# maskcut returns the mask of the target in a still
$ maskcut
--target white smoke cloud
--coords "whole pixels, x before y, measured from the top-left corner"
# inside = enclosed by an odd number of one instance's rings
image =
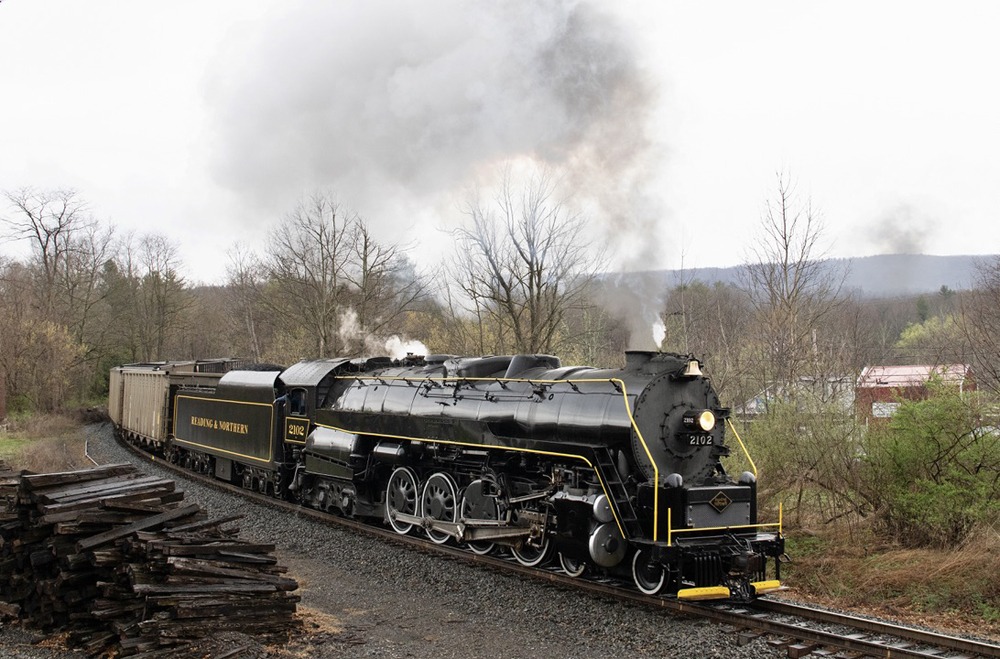
[[[653,340],[657,348],[660,349],[664,340],[666,337],[666,327],[662,320],[663,319],[657,319],[652,326],[652,330]]]
[[[349,350],[355,347],[361,347],[365,355],[370,357],[381,356],[388,356],[394,359],[401,359],[410,354],[421,356],[428,354],[428,350],[422,342],[395,335],[383,339],[367,332],[361,325],[357,312],[352,308],[346,308],[339,315],[339,336]]]
[[[375,224],[383,237],[397,238],[419,219],[433,222],[426,209],[455,209],[455,198],[473,181],[493,173],[501,162],[525,158],[555,169],[578,202],[589,210],[607,238],[629,246],[630,260],[645,264],[643,251],[662,245],[655,232],[663,213],[643,191],[650,167],[659,155],[644,132],[656,92],[636,63],[633,40],[616,18],[588,0],[543,0],[527,3],[436,0],[374,0],[320,3],[292,0],[280,3],[257,24],[246,25],[229,35],[207,80],[205,98],[214,115],[215,153],[213,176],[258,211],[257,222],[272,221],[288,210],[304,192],[332,187]]]
[[[415,340],[410,340],[394,335],[385,341],[385,349],[388,355],[394,359],[400,359],[405,357],[409,354],[417,356],[425,356],[429,353],[426,347],[422,342]]]

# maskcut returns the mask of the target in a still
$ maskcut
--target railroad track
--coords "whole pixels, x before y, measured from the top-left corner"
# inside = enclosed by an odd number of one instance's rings
[[[389,530],[304,507],[247,490],[183,468],[160,459],[127,442],[120,442],[138,456],[194,481],[317,521],[346,528],[420,551],[498,570],[631,604],[709,620],[732,627],[742,644],[767,635],[769,643],[786,649],[788,657],[814,656],[943,659],[1000,658],[1000,645],[902,626],[764,597],[749,605],[695,603],[662,596],[649,596],[625,587],[617,581],[571,577],[556,568],[528,568],[513,560],[493,555],[481,555],[453,546],[436,544],[414,536],[401,535]]]

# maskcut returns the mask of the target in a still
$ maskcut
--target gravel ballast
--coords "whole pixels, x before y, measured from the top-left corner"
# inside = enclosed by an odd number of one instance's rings
[[[176,478],[188,501],[202,505],[214,518],[243,513],[240,535],[249,540],[276,544],[279,561],[290,568],[289,575],[299,580],[305,631],[278,645],[264,645],[252,638],[235,635],[215,639],[193,656],[210,656],[240,649],[233,657],[434,657],[438,659],[500,656],[601,658],[633,655],[703,657],[766,658],[784,656],[782,652],[759,639],[739,648],[736,634],[726,628],[703,621],[680,618],[426,554],[260,504],[193,482],[141,459],[114,440],[110,424],[87,426],[90,454],[98,463],[137,462],[144,471]],[[0,656],[17,658],[81,656],[29,645],[23,631],[0,627]]]

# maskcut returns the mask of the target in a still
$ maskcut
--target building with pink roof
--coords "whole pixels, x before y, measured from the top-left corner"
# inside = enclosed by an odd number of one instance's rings
[[[859,417],[867,421],[880,418],[891,418],[898,407],[900,399],[911,400],[920,400],[928,397],[927,384],[934,376],[946,385],[958,387],[959,391],[974,391],[976,386],[971,367],[965,364],[935,365],[869,366],[864,368],[856,383],[856,403]]]

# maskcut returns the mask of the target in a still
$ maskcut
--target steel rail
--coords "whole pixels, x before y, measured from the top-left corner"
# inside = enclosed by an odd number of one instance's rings
[[[571,577],[553,568],[526,567],[513,560],[478,554],[453,546],[436,544],[415,536],[401,535],[393,531],[267,496],[184,468],[159,458],[126,441],[119,441],[137,455],[193,481],[273,507],[324,523],[372,536],[428,554],[436,554],[543,582],[553,583],[566,588],[662,611],[706,619],[736,628],[800,641],[799,646],[789,642],[782,645],[798,648],[801,653],[788,656],[803,656],[820,647],[851,651],[873,657],[921,659],[943,659],[942,649],[958,651],[985,658],[1000,659],[1000,645],[952,636],[771,599],[759,599],[745,607],[688,602],[669,597],[646,595],[614,583]],[[772,619],[775,615],[792,616],[817,623],[837,625],[862,632],[835,633],[805,626],[802,621],[788,622]],[[872,638],[873,634],[891,639]]]
[[[880,635],[891,636],[918,644],[947,648],[953,650],[972,653],[983,657],[1000,658],[1000,646],[983,642],[905,626],[894,623],[864,618],[850,614],[837,612],[775,599],[766,598],[755,601],[751,606],[755,609],[773,614],[797,616],[825,624],[836,624]],[[892,656],[903,656],[898,648]]]

